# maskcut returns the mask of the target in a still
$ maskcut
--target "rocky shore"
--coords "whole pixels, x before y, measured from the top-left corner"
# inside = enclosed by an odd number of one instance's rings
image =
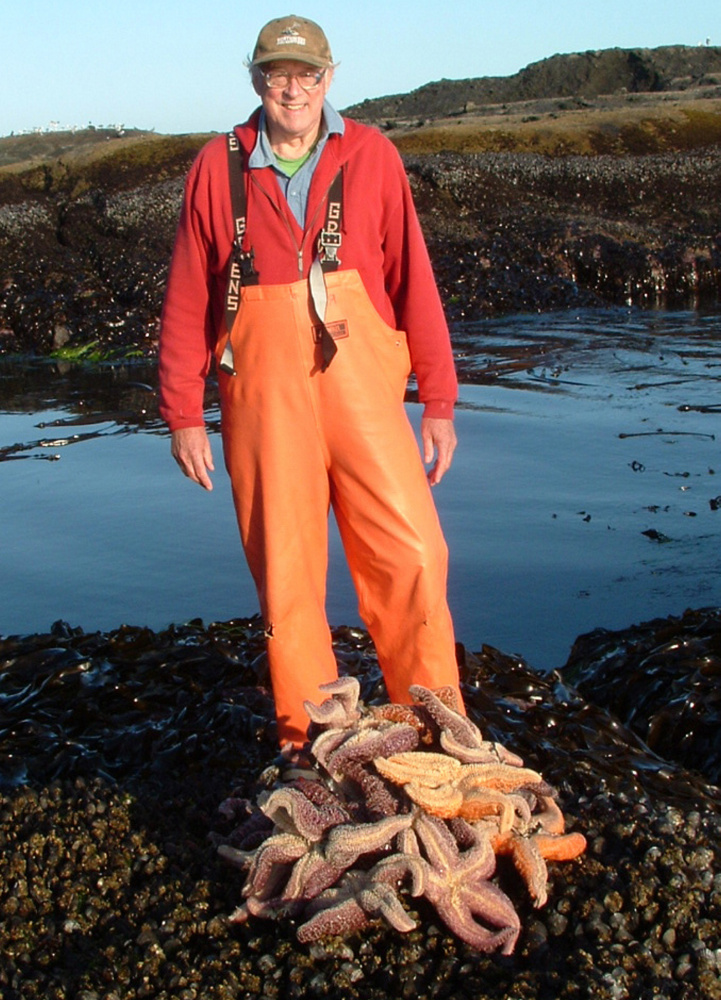
[[[570,828],[582,830],[590,845],[582,859],[550,866],[549,903],[536,911],[511,870],[501,873],[522,919],[522,934],[513,956],[482,956],[451,935],[422,901],[405,900],[419,928],[403,936],[379,924],[347,940],[298,945],[293,920],[227,922],[240,899],[241,874],[222,865],[208,837],[228,830],[217,807],[230,791],[251,795],[259,770],[275,755],[261,629],[257,620],[176,626],[158,634],[138,627],[91,635],[58,622],[47,635],[0,638],[1,780],[0,807],[0,991],[5,999],[124,1000],[139,998],[397,997],[556,998],[719,1000],[721,986],[721,794],[703,773],[706,760],[718,761],[717,702],[698,698],[718,674],[719,612],[709,609],[646,624],[624,633],[593,633],[572,653],[573,670],[589,676],[607,661],[609,648],[627,650],[614,664],[614,677],[633,675],[636,696],[667,682],[669,667],[638,669],[648,648],[662,641],[695,655],[673,661],[677,738],[697,755],[695,772],[657,755],[603,706],[603,682],[591,703],[558,672],[541,677],[522,661],[487,647],[474,656],[459,647],[467,706],[486,736],[514,750],[556,787]],[[384,691],[367,636],[358,630],[335,629],[334,642],[343,671],[358,677],[366,703],[384,701]]]
[[[404,158],[450,321],[472,320],[499,314],[618,304],[668,308],[715,308],[721,299],[721,225],[717,211],[721,195],[721,146],[705,141],[702,129],[694,149],[628,154],[548,156],[538,152],[406,152]],[[156,348],[158,319],[182,192],[182,177],[203,139],[187,140],[179,150],[176,143],[142,142],[89,163],[62,160],[21,171],[0,168],[0,352],[88,358],[135,352],[151,356]],[[453,136],[453,122],[444,134]]]

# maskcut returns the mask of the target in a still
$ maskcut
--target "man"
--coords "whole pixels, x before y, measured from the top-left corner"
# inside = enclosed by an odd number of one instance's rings
[[[409,702],[409,685],[458,687],[452,625],[446,601],[447,552],[428,485],[437,485],[450,465],[456,441],[452,419],[456,383],[448,331],[402,163],[393,146],[375,130],[341,118],[325,99],[334,71],[329,43],[319,26],[305,18],[290,16],[273,20],[261,30],[249,68],[262,107],[228,137],[215,137],[200,153],[189,174],[164,305],[160,345],[161,411],[172,432],[172,454],[187,477],[210,490],[213,461],[203,418],[203,387],[213,354],[219,369],[222,440],[244,549],[257,588],[268,639],[268,656],[281,744],[303,745],[308,723],[303,701],[321,702],[320,686],[338,676],[325,609],[328,508],[333,507],[358,596],[360,612],[374,641],[391,701]],[[425,407],[421,431],[424,462],[432,466],[427,477],[402,402],[412,365]]]

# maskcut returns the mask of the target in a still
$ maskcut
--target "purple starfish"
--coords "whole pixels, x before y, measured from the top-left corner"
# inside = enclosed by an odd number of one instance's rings
[[[460,853],[455,840],[444,821],[421,814],[415,820],[414,827],[427,859],[424,881],[423,893],[452,932],[480,951],[489,952],[500,948],[505,955],[513,951],[520,929],[520,920],[510,900],[490,879],[495,867],[495,856],[489,838],[479,830],[475,846]],[[492,930],[477,921],[476,916],[499,930]]]
[[[361,716],[357,708],[360,694],[360,685],[355,677],[343,677],[320,686],[319,690],[330,693],[329,697],[319,706],[309,701],[304,701],[304,707],[312,723],[325,728],[346,728],[355,724]]]
[[[523,760],[517,755],[508,750],[499,743],[484,740],[481,731],[470,719],[446,705],[433,691],[420,685],[413,685],[408,689],[414,700],[426,710],[440,730],[439,739],[441,746],[447,753],[464,763],[495,763],[499,762],[514,766],[523,766]]]
[[[282,786],[272,792],[259,795],[258,804],[266,816],[271,819],[277,828],[283,831],[298,835],[311,842],[320,841],[327,829],[349,821],[349,814],[336,800],[317,806],[299,787]]]
[[[310,942],[326,936],[337,935],[347,936],[366,927],[375,916],[383,916],[392,927],[401,932],[407,932],[415,928],[416,924],[403,907],[398,896],[398,889],[403,878],[409,873],[412,878],[412,895],[419,895],[422,888],[423,872],[421,859],[397,855],[381,860],[368,871],[351,871],[346,873],[338,885],[325,891],[307,907],[306,914],[310,917],[296,932],[300,942]]]

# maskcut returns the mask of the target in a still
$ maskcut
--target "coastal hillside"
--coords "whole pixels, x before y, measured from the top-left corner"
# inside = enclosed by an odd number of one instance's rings
[[[346,109],[346,114],[358,120],[378,122],[386,119],[443,117],[478,109],[484,106],[568,97],[589,99],[601,96],[676,92],[721,85],[721,46],[666,46],[653,49],[611,49],[564,55],[555,55],[529,65],[512,76],[437,81],[429,83],[409,93],[370,99]]]
[[[448,81],[348,109],[347,113],[380,126],[403,155],[449,319],[453,322],[507,313],[614,304],[666,307],[718,306],[721,292],[721,48],[676,46],[652,50],[621,50],[552,57],[509,78]],[[161,303],[186,170],[210,134],[166,136],[135,130],[88,129],[75,132],[23,135],[0,138],[0,353],[60,354],[70,357],[155,352]]]

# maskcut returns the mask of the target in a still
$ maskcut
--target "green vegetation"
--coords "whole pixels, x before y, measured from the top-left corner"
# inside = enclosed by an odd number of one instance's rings
[[[75,346],[67,346],[55,349],[51,352],[49,356],[56,360],[68,361],[71,362],[82,361],[94,363],[106,359],[108,353],[101,350],[97,339],[89,342]]]
[[[700,101],[672,101],[638,107],[630,101],[611,109],[585,108],[581,110],[554,111],[538,115],[471,115],[431,122],[421,126],[392,129],[387,133],[402,153],[415,154],[447,152],[468,153],[500,152],[535,153],[554,157],[572,155],[643,155],[673,151],[682,152],[721,144],[721,99]]]
[[[0,203],[15,202],[34,195],[59,194],[73,198],[98,187],[107,192],[135,187],[184,174],[198,151],[212,134],[202,134],[161,136],[150,133],[134,133],[122,138],[112,138],[86,130],[73,136],[74,144],[67,138],[59,138],[54,147],[49,145],[47,136],[38,136],[36,145],[26,142],[18,146],[15,137],[0,140]],[[26,140],[33,137],[16,137]]]

